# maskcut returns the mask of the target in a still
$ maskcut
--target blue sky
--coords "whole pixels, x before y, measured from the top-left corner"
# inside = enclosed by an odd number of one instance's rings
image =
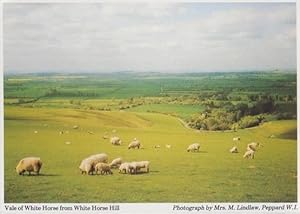
[[[70,72],[86,71],[107,72],[127,70],[142,71],[179,72],[193,71],[242,70],[296,69],[296,3],[182,3],[148,4],[144,3],[136,4],[61,4],[36,4],[4,3],[4,72],[39,72],[43,71]]]

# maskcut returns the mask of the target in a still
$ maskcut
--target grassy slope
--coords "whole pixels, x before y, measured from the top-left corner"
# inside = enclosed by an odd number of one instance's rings
[[[5,202],[180,202],[225,202],[236,201],[257,202],[296,201],[296,160],[297,156],[296,147],[296,140],[275,138],[296,128],[296,121],[278,121],[266,124],[257,128],[242,130],[237,133],[229,132],[197,132],[184,128],[176,118],[165,115],[150,113],[110,112],[98,112],[94,111],[86,112],[67,109],[49,109],[5,107]],[[101,152],[108,153],[110,160],[120,156],[126,161],[141,160],[151,160],[150,174],[137,175],[122,175],[115,170],[112,176],[81,176],[78,167],[81,160],[87,156]],[[42,170],[43,176],[18,176],[14,169],[17,163],[21,158],[32,155],[40,156],[44,163]],[[246,160],[241,157],[247,143],[252,141],[264,142],[264,147],[258,151],[254,160]],[[125,143],[119,147],[114,147],[107,140],[101,139],[105,131],[111,133],[112,129],[117,129],[117,134]],[[135,137],[139,138],[145,148],[138,150],[128,150],[126,145]],[[201,153],[188,153],[184,150],[192,142],[201,142]],[[235,136],[240,136],[241,140],[237,145],[241,152],[237,154],[231,154],[227,151],[235,144],[231,139]],[[69,134],[59,135],[59,130],[70,130]],[[158,143],[163,147],[157,151],[152,147]],[[80,125],[80,130],[72,130],[72,125]],[[164,144],[171,144],[172,148],[168,150],[164,148]],[[95,135],[90,135],[86,131],[93,131]],[[66,145],[65,141],[71,141],[72,145]],[[269,135],[276,135],[270,139]],[[35,129],[38,133],[34,134]]]

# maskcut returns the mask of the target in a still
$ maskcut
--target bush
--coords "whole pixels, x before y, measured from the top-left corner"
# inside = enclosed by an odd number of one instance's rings
[[[259,125],[261,121],[257,116],[246,116],[244,117],[240,120],[238,124],[240,129],[241,127],[242,129],[245,128],[253,127]]]

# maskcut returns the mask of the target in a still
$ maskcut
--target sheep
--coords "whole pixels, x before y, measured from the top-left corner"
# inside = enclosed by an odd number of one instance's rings
[[[234,136],[233,141],[240,141],[240,137],[235,137]]]
[[[111,169],[112,168],[116,168],[120,165],[122,164],[122,158],[118,158],[114,159],[110,164]]]
[[[125,162],[121,164],[119,168],[119,173],[129,173],[129,164],[131,163]]]
[[[118,137],[112,137],[110,141],[113,145],[121,145],[122,142],[120,138]]]
[[[91,131],[87,131],[88,134],[95,134]]]
[[[155,145],[154,148],[160,148],[160,145]]]
[[[197,143],[193,143],[195,144],[191,144],[187,149],[187,152],[191,152],[189,151],[194,152],[196,151],[199,152],[200,146],[201,145]]]
[[[250,150],[256,151],[260,146],[261,148],[261,144],[259,143],[253,142],[248,144],[246,149],[249,151]]]
[[[251,150],[247,150],[243,156],[243,158],[254,159],[254,157],[255,151],[250,149]]]
[[[108,158],[107,154],[103,153],[100,154],[92,155],[87,158],[83,160],[82,161],[79,167],[81,174],[93,174],[94,170],[95,170],[95,166],[96,164],[101,162],[103,163],[107,163]]]
[[[140,161],[136,162],[133,162],[129,163],[128,167],[129,171],[129,173],[134,174],[136,174],[140,169],[145,168],[147,173],[148,171],[149,173],[149,166],[150,162],[148,161]]]
[[[62,131],[59,132],[60,136],[61,135],[65,133]]]
[[[236,146],[233,147],[229,150],[231,154],[232,153],[238,153],[238,150]]]
[[[70,145],[72,143],[68,141],[64,143],[67,145]]]
[[[42,162],[40,158],[41,157],[26,157],[19,161],[18,165],[16,167],[16,172],[20,175],[25,175],[23,174],[27,171],[31,176],[31,172],[35,172],[38,176],[40,171],[40,170],[42,166]]]
[[[168,149],[172,148],[171,147],[171,145],[167,144],[164,146]]]
[[[73,128],[74,129],[78,129],[80,127],[78,125],[74,125]]]
[[[39,132],[36,130],[35,129],[34,134],[37,134]]]
[[[97,163],[95,166],[95,171],[97,175],[99,171],[101,174],[101,175],[106,174],[113,174],[113,171],[112,173],[111,168],[109,164],[103,163]]]
[[[109,138],[108,135],[103,135],[102,139],[103,138],[104,139],[108,139]]]
[[[141,146],[139,141],[135,138],[134,139],[128,146],[128,149],[132,149],[130,148],[135,149],[135,148],[139,149],[140,147]]]

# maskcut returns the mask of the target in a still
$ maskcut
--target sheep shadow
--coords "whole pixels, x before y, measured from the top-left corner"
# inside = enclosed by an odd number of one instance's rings
[[[160,171],[148,171],[150,172],[143,171],[139,171],[135,173],[131,173],[128,175],[140,175],[152,173],[157,173]]]
[[[43,173],[37,174],[26,174],[28,173],[21,175],[19,176],[33,177],[46,177],[50,176],[48,177],[57,176],[61,176],[57,174],[41,174]]]

